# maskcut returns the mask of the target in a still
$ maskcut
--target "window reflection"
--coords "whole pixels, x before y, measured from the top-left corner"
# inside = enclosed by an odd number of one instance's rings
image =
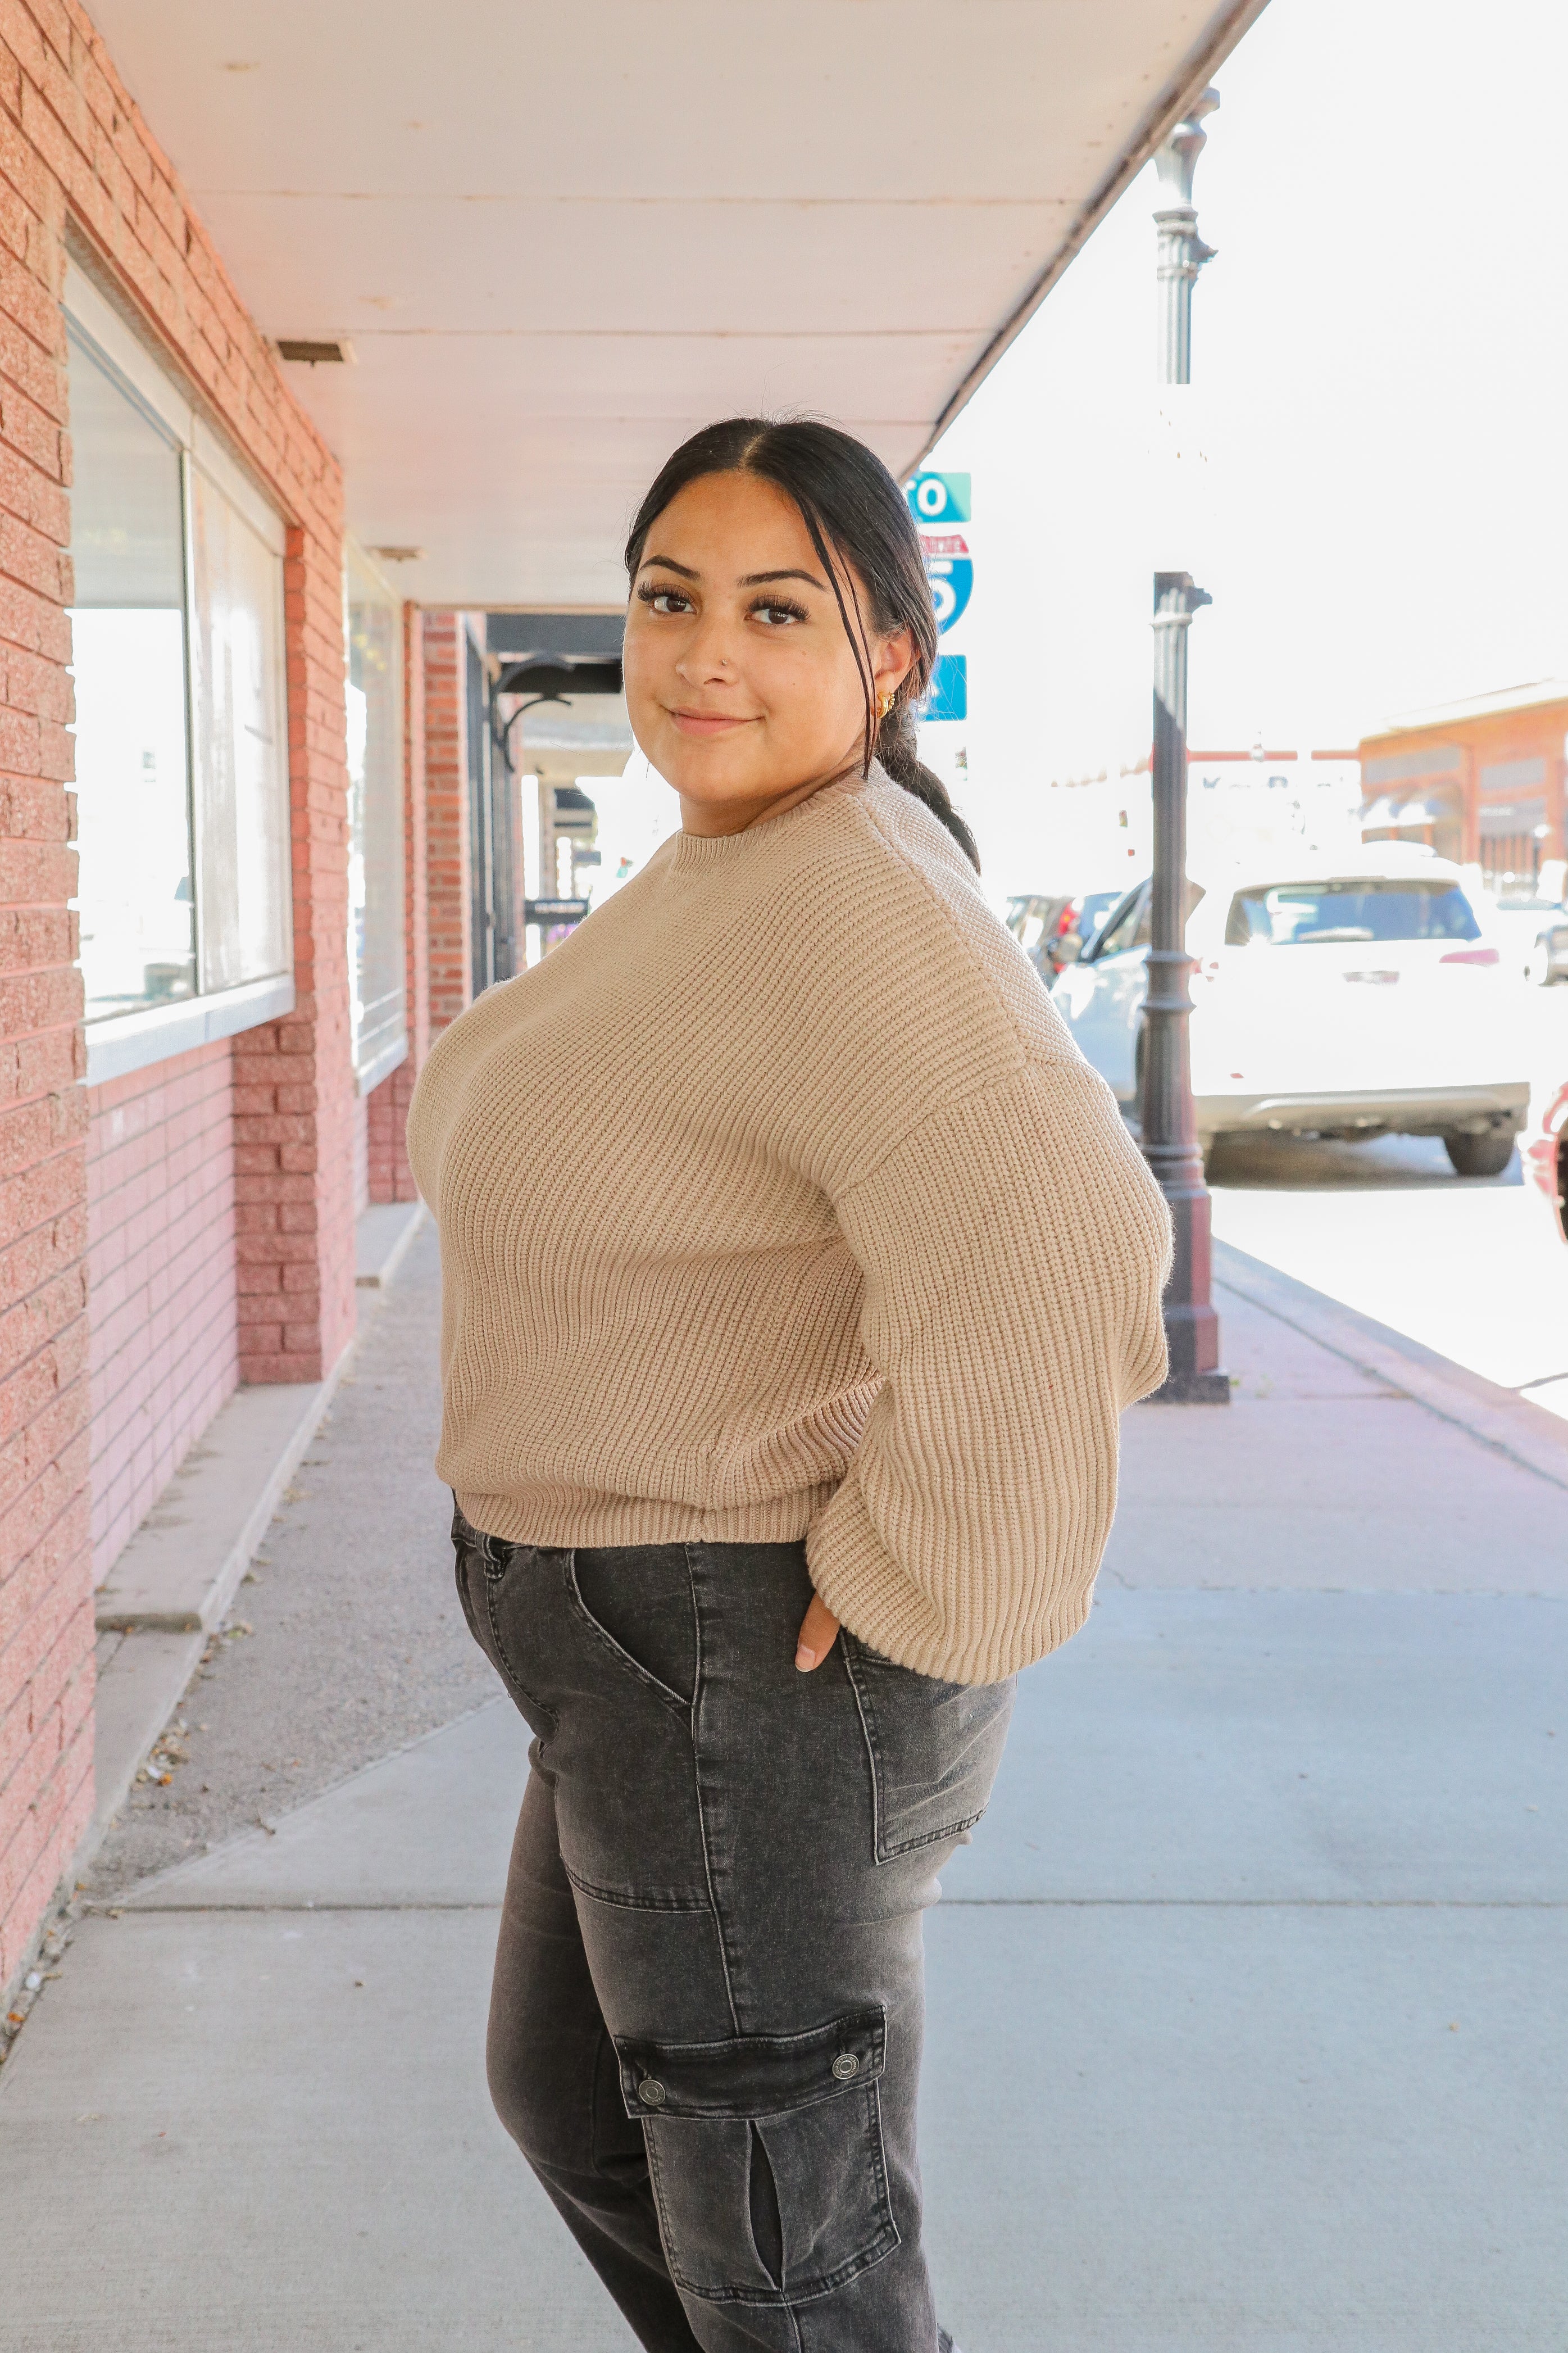
[[[179,450],[73,332],[70,336],[75,601],[72,610],[81,956],[88,1020],[192,995],[195,985],[185,690],[183,497]]]
[[[284,790],[283,715],[280,707],[281,617],[279,560],[224,492],[192,467],[192,540],[195,567],[192,685],[201,783],[201,939],[204,990],[217,991],[282,971],[289,963],[289,810]]]

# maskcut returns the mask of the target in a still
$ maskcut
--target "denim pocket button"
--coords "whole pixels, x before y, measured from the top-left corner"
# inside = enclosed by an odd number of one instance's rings
[[[642,2080],[637,2088],[639,2099],[647,2105],[657,2108],[663,2105],[667,2096],[665,2084],[657,2078],[651,2076]]]
[[[842,2052],[833,2059],[831,2071],[835,2078],[841,2083],[848,2083],[858,2073],[860,2062],[854,2052]]]

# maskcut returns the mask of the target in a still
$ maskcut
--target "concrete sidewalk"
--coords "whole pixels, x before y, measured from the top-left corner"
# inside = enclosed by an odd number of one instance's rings
[[[1128,1419],[1123,1505],[1089,1629],[1024,1680],[1016,1732],[989,1820],[954,1862],[929,1930],[931,2018],[924,2132],[931,2241],[945,2317],[967,2353],[1563,2353],[1568,2194],[1568,1436],[1542,1438],[1542,1417],[1236,1256],[1221,1300],[1237,1398],[1231,1409],[1144,1408]],[[482,2084],[482,2026],[497,1896],[525,1764],[521,1723],[492,1700],[300,1805],[139,1883],[83,1924],[0,2080],[0,2188],[9,2214],[0,2296],[4,2353],[211,2353],[214,2348],[606,2353],[631,2344],[493,2120]],[[295,1543],[331,1504],[321,1482],[290,1511]],[[439,1525],[406,1538],[437,1574]],[[409,1466],[411,1509],[436,1511],[422,1469]],[[225,1668],[256,1672],[258,1641]],[[374,1332],[360,1376],[375,1390]]]

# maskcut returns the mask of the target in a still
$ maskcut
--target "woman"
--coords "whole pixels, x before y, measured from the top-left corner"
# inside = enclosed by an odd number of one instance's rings
[[[544,963],[475,1005],[433,1049],[416,1091],[409,1146],[441,1231],[445,1291],[442,1474],[455,1490],[458,1587],[470,1624],[536,1735],[500,1928],[488,2055],[497,2108],[642,2345],[661,2353],[937,2353],[939,2331],[922,2252],[914,2118],[922,2021],[921,1920],[942,1864],[985,1807],[1020,1669],[1081,1625],[1114,1504],[1118,1411],[1163,1378],[1163,1207],[1114,1109],[976,884],[973,840],[913,748],[937,636],[916,533],[896,482],[866,448],[826,425],[739,419],[707,427],[670,458],[632,526],[624,677],[636,740],[680,797],[682,831]]]

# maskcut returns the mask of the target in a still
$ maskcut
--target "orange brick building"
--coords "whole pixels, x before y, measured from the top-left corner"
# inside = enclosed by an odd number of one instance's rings
[[[1445,857],[1480,866],[1489,887],[1500,892],[1530,890],[1548,862],[1564,859],[1564,781],[1568,740],[1568,681],[1558,680],[1520,687],[1412,715],[1367,736],[1361,744],[1364,830],[1368,838],[1425,840]]]

